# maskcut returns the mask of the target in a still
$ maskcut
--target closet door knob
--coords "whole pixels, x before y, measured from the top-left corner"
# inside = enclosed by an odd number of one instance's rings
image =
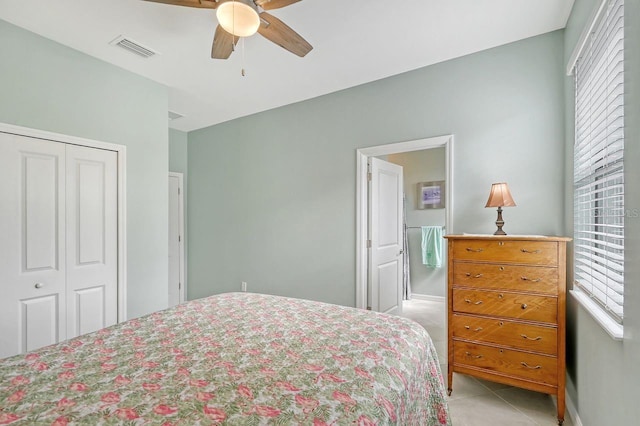
[[[39,289],[43,287],[43,284],[41,283],[35,283],[35,286],[33,286],[37,289]]]

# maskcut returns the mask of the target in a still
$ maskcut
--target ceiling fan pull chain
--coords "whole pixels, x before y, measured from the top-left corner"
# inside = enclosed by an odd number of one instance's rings
[[[244,78],[245,74],[245,67],[244,69],[245,61],[245,37],[241,38],[242,42],[241,51],[242,49],[242,63],[241,74]]]
[[[233,15],[233,20],[232,41],[232,46],[234,52],[235,50],[235,39],[236,35],[235,26],[235,4],[233,4],[233,9],[232,7]],[[245,50],[244,45],[244,37],[242,37],[241,40],[242,45],[241,47],[242,53],[241,70],[241,74],[244,78],[245,75],[244,62],[244,54]]]

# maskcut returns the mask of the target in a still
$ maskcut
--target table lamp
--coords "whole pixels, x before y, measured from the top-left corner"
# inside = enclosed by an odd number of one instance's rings
[[[507,207],[516,206],[516,205],[510,193],[507,183],[496,183],[492,184],[491,191],[485,207],[498,207],[497,211],[498,213],[496,224],[497,226],[497,231],[493,235],[507,235],[502,229],[504,222],[502,216],[502,207]]]

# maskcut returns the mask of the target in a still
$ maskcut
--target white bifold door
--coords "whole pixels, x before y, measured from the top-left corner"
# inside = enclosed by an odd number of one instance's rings
[[[66,262],[67,338],[73,337],[91,332],[116,323],[117,317],[117,153],[109,151],[71,145],[66,145]]]
[[[117,156],[115,152],[72,145],[4,133],[0,134],[0,295],[0,358],[28,351],[102,328],[117,323]]]

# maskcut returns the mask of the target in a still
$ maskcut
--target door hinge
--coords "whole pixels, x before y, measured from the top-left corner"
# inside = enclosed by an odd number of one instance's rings
[[[179,289],[181,289],[181,284],[179,281]]]
[[[178,195],[180,195],[181,191],[179,187],[178,190]]]
[[[180,234],[178,238],[179,242],[181,242],[181,238]]]
[[[373,173],[369,172],[367,174],[367,179],[368,181],[372,181],[372,174]]]
[[[371,306],[367,306],[366,310],[372,311],[370,310],[372,310]]]
[[[369,238],[367,241],[367,248],[371,248],[372,244],[372,242]]]

